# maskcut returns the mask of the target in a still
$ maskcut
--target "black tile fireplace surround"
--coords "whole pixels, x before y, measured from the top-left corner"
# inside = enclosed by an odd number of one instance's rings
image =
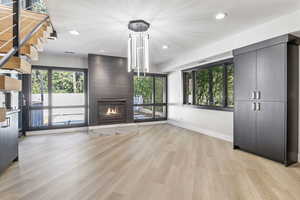
[[[125,123],[127,118],[127,101],[126,99],[122,99],[111,98],[107,99],[100,99],[96,102],[98,102],[98,124],[106,124],[121,123]]]
[[[88,56],[89,90],[89,125],[98,125],[114,123],[133,123],[133,110],[132,106],[133,102],[133,73],[128,73],[127,68],[127,59],[119,57],[106,56],[100,55],[89,54]]]

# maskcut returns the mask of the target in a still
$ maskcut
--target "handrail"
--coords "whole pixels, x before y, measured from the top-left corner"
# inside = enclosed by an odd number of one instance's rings
[[[37,32],[44,23],[45,22],[49,19],[49,16],[46,16],[40,23],[36,25],[34,29],[24,37],[24,38],[19,44],[17,48],[15,47],[12,48],[0,61],[0,69],[8,62],[10,58],[14,56],[27,41]]]
[[[12,5],[12,13],[7,16],[3,17],[0,18],[0,20],[6,19],[12,16],[13,20],[13,21],[12,25],[7,28],[6,29],[1,31],[0,34],[1,35],[5,33],[11,29],[13,29],[13,36],[0,47],[1,48],[2,48],[7,45],[13,40],[13,44],[11,49],[1,58],[0,59],[0,69],[9,61],[11,57],[15,56],[19,56],[19,51],[24,44],[32,37],[36,34],[36,33],[47,20],[49,20],[49,16],[48,15],[44,15],[44,19],[42,16],[41,18],[33,16],[27,15],[20,10],[20,1],[22,0],[13,0],[13,1],[6,4],[0,4],[1,5]],[[26,18],[30,18],[37,21],[31,23],[27,26],[24,28],[26,29],[32,25],[33,23],[37,23],[38,20],[39,21],[37,25],[21,40],[20,35],[20,31],[22,31],[18,28],[22,25],[21,24]],[[26,2],[26,6],[25,11],[30,11],[30,9],[35,5],[31,5],[30,0]],[[19,18],[22,16],[24,19]]]

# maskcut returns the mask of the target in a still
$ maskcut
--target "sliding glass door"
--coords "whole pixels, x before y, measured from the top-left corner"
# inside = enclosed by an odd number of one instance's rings
[[[85,70],[78,69],[74,69],[39,67],[34,67],[32,71],[31,80],[31,85],[29,111],[29,129],[41,129],[63,127],[81,126],[86,124],[87,120],[87,94],[86,96],[87,88],[87,74]]]
[[[133,107],[134,111],[134,119],[136,122],[141,121],[146,121],[167,120],[167,75],[163,74],[146,74],[146,76],[142,76],[138,77],[136,74],[134,77],[134,103]]]

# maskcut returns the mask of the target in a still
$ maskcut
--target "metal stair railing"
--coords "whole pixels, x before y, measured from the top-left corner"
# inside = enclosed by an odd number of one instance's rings
[[[25,14],[21,11],[30,11],[35,12],[34,8],[36,4],[32,4],[32,0],[24,0],[26,1],[19,0],[15,0],[10,2],[2,4],[0,0],[0,5],[2,9],[12,10],[12,13],[7,15],[0,18],[0,24],[3,20],[7,20],[8,18],[12,18],[12,25],[11,25],[3,30],[0,31],[0,36],[12,30],[12,37],[6,41],[5,42],[5,43],[0,46],[0,50],[8,45],[12,42],[12,49],[3,56],[0,60],[0,69],[9,61],[11,57],[16,56],[18,57],[20,48],[34,35],[49,18],[48,14],[42,19],[33,17]],[[27,30],[31,26],[27,25],[23,30],[21,28],[20,30],[21,24],[21,23],[25,21],[26,19],[39,20],[42,20],[23,38],[21,38],[20,35],[21,31]],[[25,7],[20,5],[23,3],[23,6],[25,1]],[[40,2],[40,0],[38,1],[35,0],[35,2]],[[24,9],[21,8],[24,7]],[[46,13],[41,13],[44,14]]]

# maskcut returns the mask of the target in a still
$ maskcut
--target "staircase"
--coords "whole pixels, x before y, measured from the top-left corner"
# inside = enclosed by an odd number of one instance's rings
[[[33,0],[25,0],[24,2],[20,0],[14,0],[8,3],[0,5],[0,69],[13,70],[23,74],[31,74],[31,61],[35,61],[38,60],[38,52],[43,51],[43,47],[52,33],[53,29],[48,14],[36,12],[33,8],[36,6],[33,4]],[[21,6],[25,4],[25,8],[21,8],[24,6]],[[35,0],[34,2],[40,2]]]
[[[8,93],[12,91],[22,91],[22,84],[21,80],[10,77],[12,73],[25,74],[31,74],[31,61],[37,61],[39,52],[43,51],[43,46],[55,31],[54,31],[48,14],[39,12],[44,10],[39,9],[42,0],[0,0],[0,93],[4,92]],[[0,123],[6,121],[6,108],[0,106]]]

